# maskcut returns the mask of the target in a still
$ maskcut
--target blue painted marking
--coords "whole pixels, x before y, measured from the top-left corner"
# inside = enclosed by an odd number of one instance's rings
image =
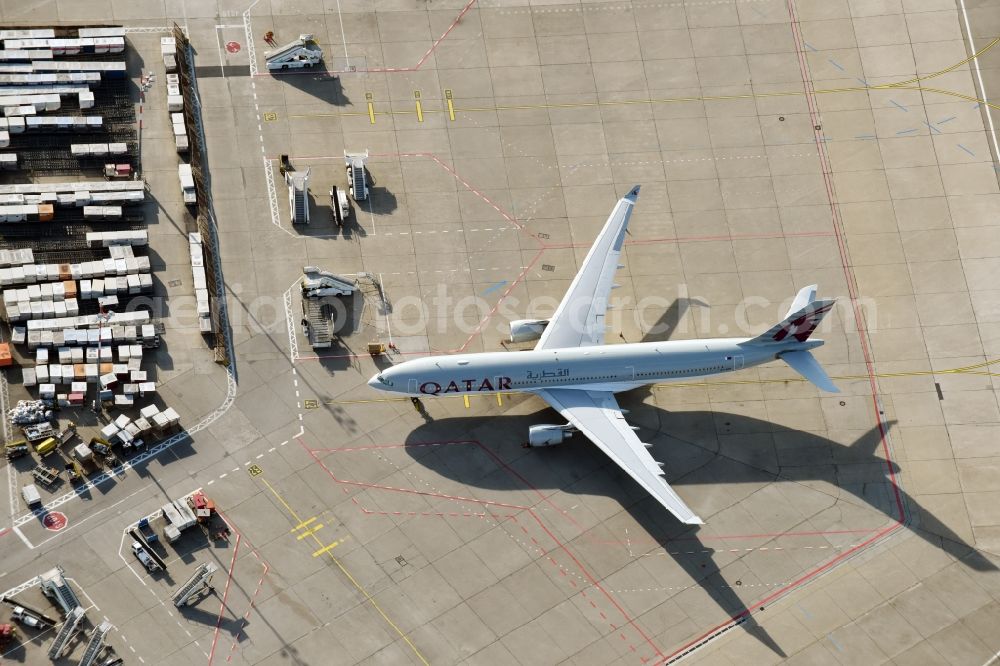
[[[856,77],[855,81],[856,80],[859,81],[863,86],[868,87],[869,87],[869,85],[866,80]]]
[[[979,102],[975,103],[973,107],[974,109],[978,109],[981,105],[981,103],[977,103]]]
[[[951,116],[949,117],[939,121],[937,121],[937,124],[943,124],[951,121],[957,118],[955,117],[957,116]]]
[[[899,109],[905,112],[908,112],[908,109],[906,107],[901,105],[894,100],[888,100],[895,106]]]
[[[817,49],[807,42],[803,42],[803,45],[808,49],[815,52]]]
[[[924,124],[929,127],[932,131],[938,133],[943,133],[939,129],[935,127],[931,124],[925,121]]]
[[[963,145],[959,143],[958,142],[957,146],[964,151],[970,155],[974,157],[975,157],[975,153],[971,150]]]
[[[843,648],[838,641],[834,638],[832,634],[828,634],[827,637],[829,640],[839,652],[844,652]]]
[[[812,619],[812,614],[805,608],[799,603],[800,604],[796,604],[798,608],[802,613],[806,619]]]
[[[844,67],[843,67],[838,63],[832,59],[828,59],[828,63],[829,62],[840,71],[845,71]]]
[[[854,138],[858,139],[865,140],[874,140],[877,138],[876,135],[858,135]]]
[[[489,294],[501,288],[508,283],[505,279],[492,285],[482,292],[483,296]]]
[[[918,129],[916,128],[912,128],[910,129],[904,130],[896,132],[897,135],[907,134],[912,133],[918,131]]]

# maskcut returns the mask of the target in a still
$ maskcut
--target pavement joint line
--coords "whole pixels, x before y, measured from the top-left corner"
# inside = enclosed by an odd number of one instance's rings
[[[545,559],[557,568],[562,576],[566,577],[570,586],[583,592],[574,578],[580,580],[585,586],[600,590],[598,585],[577,573],[568,571],[552,557],[551,551],[546,551],[536,539],[530,535],[527,529],[518,522],[516,514],[509,514],[503,517],[503,521],[496,520],[494,515],[490,514],[481,517],[489,524],[497,528],[525,550],[538,552],[538,560]],[[416,476],[408,469],[402,468],[378,452],[378,447],[367,449],[378,459],[415,480],[423,484],[439,496],[444,494],[432,484],[425,480]],[[530,538],[531,544],[515,535],[502,527],[501,522],[507,522],[507,517],[512,522],[518,524],[522,532]],[[605,613],[599,611],[602,619],[608,622],[612,630],[617,631],[615,624],[609,621]],[[477,515],[459,501],[458,504],[466,511],[466,515]],[[456,512],[447,512],[447,516],[455,516],[464,515]],[[529,514],[534,512],[533,507],[523,507]],[[628,644],[628,641],[624,634],[619,634],[621,639]],[[403,512],[388,512],[392,515],[402,515]],[[630,648],[635,651],[634,645],[629,644]],[[595,604],[591,601],[591,606],[597,609]],[[351,499],[358,505],[356,498]]]
[[[928,376],[954,374],[962,374],[982,376],[1000,376],[1000,372],[980,371],[979,368],[986,367],[1000,362],[1000,359],[993,359],[980,363],[951,369],[908,371],[876,373],[876,378],[901,378],[919,376]],[[660,383],[649,385],[654,389],[658,390],[726,385],[782,384],[792,382],[806,382],[800,377],[781,378],[708,381],[702,382],[690,382]],[[372,398],[368,399],[324,401],[324,404],[358,404],[384,402],[403,402],[406,398]],[[843,381],[858,381],[868,379],[867,375],[834,375],[831,379]],[[472,398],[491,398],[491,395],[467,394]],[[456,395],[448,396],[441,395],[437,399],[452,399],[460,397]],[[351,450],[349,449],[330,449],[334,450]]]
[[[687,3],[690,4],[720,4],[718,3]],[[283,442],[282,445],[283,446],[288,442]],[[676,3],[679,4],[684,4],[682,3]],[[274,451],[273,447],[271,450]],[[823,548],[822,546],[818,548]],[[774,549],[777,550],[777,548]],[[293,371],[294,373],[294,368]],[[259,455],[258,458],[260,457]]]
[[[328,550],[324,554],[329,558],[348,579],[358,592],[362,594],[369,603],[395,632],[409,646],[411,650],[425,666],[430,664],[409,637],[389,617],[381,607],[376,600],[346,568],[341,561]],[[288,512],[293,519],[301,523],[302,519],[281,495],[265,478],[261,477],[261,481]],[[324,546],[323,542],[314,535],[312,537],[318,546]]]

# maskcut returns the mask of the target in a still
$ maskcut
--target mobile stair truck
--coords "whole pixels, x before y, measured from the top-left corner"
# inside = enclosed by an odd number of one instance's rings
[[[323,55],[322,50],[313,38],[313,34],[301,34],[296,40],[270,51],[264,52],[267,70],[283,70],[299,68],[308,68],[321,62]]]
[[[305,172],[285,171],[285,179],[288,186],[290,211],[292,224],[309,224],[309,208],[308,195],[309,181],[311,169],[307,168]]]
[[[329,348],[332,344],[334,332],[334,323],[333,318],[335,310],[326,301],[326,297],[351,295],[358,290],[356,282],[312,266],[305,266],[301,286],[303,317],[303,325],[311,346],[316,349]]]
[[[362,153],[344,151],[346,171],[350,194],[355,201],[363,201],[367,199],[369,194],[366,164],[369,154],[367,150]]]

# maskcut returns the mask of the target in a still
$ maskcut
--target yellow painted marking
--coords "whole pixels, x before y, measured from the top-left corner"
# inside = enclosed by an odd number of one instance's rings
[[[247,470],[251,477],[256,477],[262,474],[263,472],[262,468],[255,464],[248,466]]]
[[[872,375],[876,378],[896,378],[954,374],[963,374],[989,376],[1000,376],[1000,373],[978,370],[1000,362],[1000,358],[971,365],[948,369],[904,371],[894,372],[877,372]],[[729,385],[772,384],[809,381],[801,377],[790,377],[786,378],[737,380],[728,380],[693,382],[662,383],[652,385],[657,389],[662,389],[682,387],[696,387]],[[863,375],[833,375],[831,379],[844,381],[869,380],[869,375]]]
[[[324,525],[320,523],[317,526],[306,531],[296,537],[297,540],[302,540],[302,539],[312,535],[324,527]]]
[[[417,118],[418,122],[423,122],[423,110],[422,108],[420,91],[414,91],[415,106]]]
[[[367,103],[367,111],[369,119],[371,124],[375,124],[375,113],[373,99],[373,93],[369,92],[365,92],[365,96]]]
[[[279,115],[275,112],[264,112],[263,115],[263,121],[268,122],[276,121]]]
[[[312,555],[314,558],[322,555],[327,553],[341,543],[338,540],[314,552]]]
[[[343,574],[351,583],[365,598],[384,620],[404,641],[424,666],[429,666],[429,663],[406,634],[393,622],[369,593],[345,567],[340,560],[333,555],[328,549],[323,554],[329,557]],[[291,517],[300,523],[304,522],[287,502],[271,485],[266,479],[262,479],[264,484],[288,512]],[[324,546],[323,542],[319,540],[317,536],[311,535],[318,546]]]
[[[449,117],[452,122],[456,119],[455,114],[455,109],[453,99],[453,94],[451,89],[445,89],[444,93],[446,99]]]
[[[475,107],[456,109],[465,112],[488,112],[522,110],[560,109],[665,104],[691,102],[719,101],[800,96],[807,94],[802,90],[749,93],[745,94],[613,100],[589,102],[543,103],[536,104],[500,105],[489,107]],[[996,46],[1000,40],[999,36],[971,56],[951,66],[929,74],[896,82],[869,86],[858,86],[813,90],[812,94],[818,95],[839,93],[864,92],[899,89],[918,90],[950,96],[985,105],[990,108],[1000,110],[1000,105],[953,91],[914,85],[950,72],[979,57]],[[298,114],[289,117],[303,117],[348,116],[361,115],[357,111],[326,114]],[[445,90],[449,119],[454,120],[456,111],[449,90]],[[377,115],[408,115],[415,112],[404,110],[389,110]],[[369,103],[368,115],[373,125],[375,114],[373,105]],[[428,114],[440,111],[427,110]]]
[[[294,532],[307,526],[317,520],[317,517],[314,517],[300,523],[291,529],[290,532]]]
[[[980,363],[956,368],[874,373],[875,378],[894,378],[956,374],[988,376],[1000,376],[1000,372],[994,372],[979,369],[1000,363],[1000,359],[994,359]],[[778,384],[792,382],[807,382],[804,378],[790,376],[786,378],[760,379],[726,379],[702,381],[657,383],[650,386],[657,389],[735,385],[768,384]],[[341,405],[391,402],[409,400],[409,398],[388,398],[379,398],[352,400],[330,401],[323,403]],[[869,378],[867,374],[861,375],[833,375],[831,379],[844,381],[865,380]],[[440,395],[435,398],[439,400],[456,399],[457,395]],[[466,394],[461,397],[468,408],[470,394]],[[471,394],[471,397],[487,398],[489,394],[483,395]],[[502,394],[497,393],[498,402]]]
[[[502,394],[500,393],[496,393],[496,398],[498,406],[502,406],[503,402],[502,401]]]

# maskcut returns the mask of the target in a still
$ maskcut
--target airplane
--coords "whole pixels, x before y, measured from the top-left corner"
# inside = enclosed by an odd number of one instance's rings
[[[839,392],[811,352],[824,342],[809,338],[836,301],[816,299],[816,284],[799,290],[783,320],[763,333],[751,338],[726,338],[605,345],[605,314],[614,278],[630,218],[641,188],[637,184],[617,203],[553,316],[547,320],[515,320],[510,324],[512,341],[539,340],[532,351],[471,353],[413,359],[384,370],[370,379],[368,385],[381,391],[414,396],[442,396],[474,393],[521,392],[538,395],[567,420],[565,425],[542,424],[529,427],[527,446],[538,447],[560,444],[578,431],[585,435],[683,524],[704,524],[667,483],[661,463],[656,462],[623,415],[614,394],[650,384],[677,381],[737,371],[780,359],[823,391]]]

